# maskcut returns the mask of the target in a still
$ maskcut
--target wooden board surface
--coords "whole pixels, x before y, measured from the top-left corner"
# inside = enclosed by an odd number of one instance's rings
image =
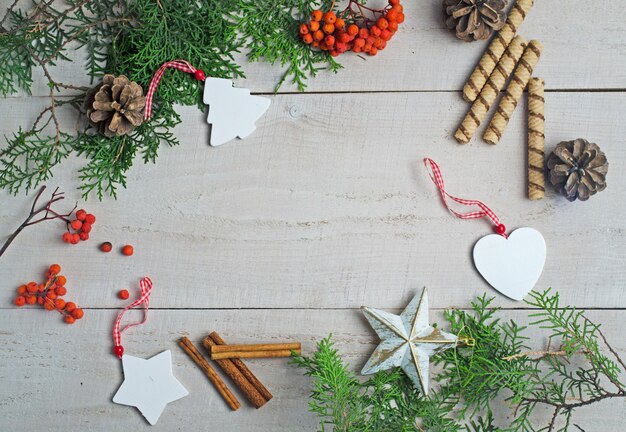
[[[150,274],[155,283],[150,322],[130,334],[125,345],[134,355],[149,356],[171,347],[175,373],[190,390],[190,396],[169,406],[155,429],[279,431],[315,430],[315,419],[305,411],[310,382],[284,361],[254,361],[255,370],[277,397],[259,412],[247,407],[233,415],[175,343],[182,334],[196,339],[214,328],[238,342],[298,340],[309,353],[317,340],[332,332],[355,371],[360,369],[377,340],[356,309],[362,305],[400,309],[423,286],[429,287],[432,308],[467,307],[474,297],[486,292],[515,319],[525,317],[524,304],[507,300],[488,287],[472,266],[470,252],[474,241],[491,230],[486,221],[458,221],[445,210],[420,160],[427,155],[440,162],[450,193],[487,202],[510,229],[527,225],[542,230],[548,245],[548,261],[537,287],[558,289],[565,303],[590,309],[623,354],[626,344],[619,339],[626,321],[626,203],[626,124],[626,26],[618,13],[626,4],[621,0],[609,9],[584,0],[539,0],[521,30],[525,37],[542,39],[546,48],[537,73],[546,79],[547,150],[563,140],[583,137],[599,144],[610,159],[608,189],[585,203],[570,203],[549,191],[544,201],[532,202],[525,198],[525,103],[520,104],[501,143],[493,148],[477,137],[467,146],[458,146],[451,136],[468,107],[457,93],[485,45],[460,43],[442,27],[439,1],[407,1],[407,22],[389,48],[375,58],[343,57],[346,68],[337,75],[322,73],[302,95],[284,86],[250,138],[211,149],[204,114],[193,108],[179,108],[185,122],[176,129],[181,146],[161,149],[156,165],[136,164],[118,200],[90,201],[83,206],[99,217],[89,242],[73,247],[61,243],[62,225],[51,223],[25,230],[0,261],[0,341],[5,348],[0,354],[0,430],[72,430],[79,427],[95,430],[149,428],[137,413],[109,402],[121,376],[120,364],[109,354],[111,324],[121,303],[114,295],[121,288],[135,289],[139,277]],[[35,278],[52,262],[62,263],[69,280],[69,297],[87,308],[85,321],[68,328],[40,310],[17,310],[10,305],[16,286]],[[46,100],[45,82],[38,81],[30,98],[20,94],[0,101],[0,132],[5,136],[31,123]],[[626,419],[623,403],[606,403],[579,413],[575,422],[588,431],[617,430]],[[10,234],[28,212],[30,197],[0,191],[0,238]],[[282,72],[265,64],[248,64],[242,59],[248,78],[237,83],[256,92],[271,93]],[[53,185],[67,191],[69,208],[81,196],[75,189],[82,160],[74,158],[55,170]],[[96,251],[101,241],[134,244],[138,253],[130,258]],[[61,67],[56,73],[74,83],[85,79],[80,64]],[[64,122],[75,122],[74,113],[64,112]]]

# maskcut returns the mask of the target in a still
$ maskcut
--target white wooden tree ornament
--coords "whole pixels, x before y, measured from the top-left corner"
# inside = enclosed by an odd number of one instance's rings
[[[205,78],[203,102],[209,105],[208,123],[212,125],[210,142],[210,146],[219,146],[237,137],[243,139],[252,133],[256,128],[255,123],[265,112],[269,108],[271,101],[267,98],[251,95],[250,90],[242,88],[234,88],[232,80],[217,78]]]

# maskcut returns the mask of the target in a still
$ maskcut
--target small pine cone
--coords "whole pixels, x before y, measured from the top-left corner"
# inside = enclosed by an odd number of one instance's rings
[[[475,40],[483,40],[487,39],[492,35],[494,31],[500,30],[505,24],[507,17],[505,10],[507,4],[506,0],[443,0],[443,6],[446,25],[450,30],[455,30],[458,38],[468,42]]]
[[[608,171],[608,162],[605,155],[596,144],[583,139],[578,139],[559,143],[548,159],[547,164],[549,172],[549,180],[556,190],[563,195],[570,201],[580,200],[585,202],[591,196],[607,188],[606,175]]]
[[[101,133],[108,137],[119,136],[128,134],[143,122],[143,110],[145,106],[145,100],[142,87],[136,83],[130,81],[127,77],[122,75],[117,77],[108,74],[103,77],[103,82],[87,93],[84,103],[84,108],[90,123],[96,127]]]

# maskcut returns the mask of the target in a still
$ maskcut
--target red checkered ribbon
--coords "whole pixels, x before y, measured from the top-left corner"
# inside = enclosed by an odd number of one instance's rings
[[[148,313],[150,296],[152,288],[152,281],[147,277],[146,277],[140,281],[140,296],[132,303],[124,308],[119,314],[115,322],[113,330],[113,337],[115,346],[114,351],[117,356],[121,358],[123,354],[123,348],[121,344],[121,334],[128,329],[146,322]],[[125,312],[142,304],[144,305],[144,312],[143,321],[129,324],[120,329],[120,324]]]
[[[443,176],[440,168],[436,162],[429,158],[424,158],[424,164],[429,172],[430,177],[439,190],[444,204],[449,211],[459,218],[464,219],[476,219],[486,217],[490,219],[496,228],[496,232],[506,238],[505,227],[501,223],[497,215],[486,205],[480,201],[476,200],[469,200],[456,197],[451,195],[445,191]],[[448,198],[460,204],[467,206],[478,206],[481,211],[473,211],[466,213],[460,213],[452,209],[448,202]]]
[[[149,87],[145,97],[146,103],[144,114],[144,120],[148,120],[152,115],[152,104],[153,98],[161,79],[168,68],[173,68],[187,73],[196,74],[197,71],[200,75],[195,78],[204,81],[204,73],[194,67],[188,62],[184,60],[175,60],[164,63],[157,71],[154,75],[149,85]]]

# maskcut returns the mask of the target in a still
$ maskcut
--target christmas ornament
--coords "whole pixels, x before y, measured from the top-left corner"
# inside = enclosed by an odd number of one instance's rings
[[[429,383],[429,363],[430,357],[438,352],[456,346],[458,338],[454,335],[442,331],[428,324],[428,300],[426,288],[414,298],[399,316],[381,310],[363,307],[363,312],[366,318],[381,340],[379,344],[363,368],[361,373],[367,375],[400,366],[414,384],[424,395],[428,395]]]
[[[559,143],[549,157],[547,163],[549,171],[549,179],[555,190],[563,195],[570,201],[580,200],[585,201],[595,194],[607,188],[606,177],[608,170],[608,162],[606,156],[595,143],[590,143],[583,138]]]
[[[207,121],[212,125],[211,130],[210,145],[219,146],[237,137],[243,139],[252,133],[255,129],[255,123],[269,108],[271,101],[267,98],[250,95],[249,89],[234,88],[231,80],[217,78],[206,78],[205,83],[203,102],[210,106]]]
[[[108,137],[127,135],[143,122],[142,114],[146,101],[143,95],[143,90],[139,84],[130,81],[126,76],[122,75],[117,77],[108,74],[103,77],[102,83],[89,92],[87,94],[84,104],[89,121],[103,134]]]
[[[347,51],[352,51],[356,53],[364,52],[373,56],[386,47],[387,43],[397,31],[399,24],[403,23],[405,19],[403,8],[399,0],[389,0],[387,6],[382,9],[371,9],[358,0],[349,0],[348,6],[341,12],[335,13],[332,8],[325,13],[321,10],[314,10],[311,15],[311,21],[300,25],[299,31],[302,41],[314,48],[329,52],[334,57]]]
[[[149,300],[152,288],[152,281],[147,277],[140,281],[140,297],[122,310],[116,319],[113,331],[114,347],[114,353],[121,359],[124,373],[124,381],[112,399],[114,403],[136,407],[152,426],[156,423],[168,403],[175,401],[187,395],[187,391],[177,379],[173,376],[171,362],[171,351],[167,350],[147,360],[125,354],[121,342],[121,334],[128,328],[145,323],[149,306]],[[141,322],[128,324],[120,330],[120,324],[124,314],[128,310],[140,305],[144,305],[144,316]]]
[[[484,40],[489,38],[493,34],[494,30],[500,30],[504,25],[507,17],[505,11],[507,3],[505,0],[444,0],[443,3],[444,14],[446,18],[446,26],[451,30],[455,30],[458,38],[467,42],[475,40]]]
[[[210,105],[209,110],[208,121],[212,126],[210,144],[214,146],[221,145],[237,137],[244,138],[255,130],[255,123],[269,107],[271,101],[266,98],[251,95],[248,89],[233,88],[231,80],[206,77],[204,71],[197,69],[185,60],[177,60],[164,63],[153,76],[146,94],[146,109],[144,115],[144,120],[148,120],[152,114],[152,101],[162,76],[168,68],[173,68],[193,75],[195,79],[205,82],[203,102]]]
[[[479,272],[490,285],[506,296],[520,302],[533,289],[542,272],[546,257],[546,243],[540,232],[531,228],[520,228],[513,231],[508,238],[495,234],[488,235],[480,239],[474,247],[473,252],[474,263]]]
[[[521,300],[534,287],[542,272],[546,257],[546,246],[544,238],[538,231],[531,228],[520,228],[514,231],[509,237],[506,233],[506,228],[500,221],[497,215],[485,204],[476,200],[468,200],[452,196],[446,192],[441,171],[436,162],[429,158],[425,158],[424,163],[433,182],[439,190],[444,204],[449,211],[460,219],[474,219],[486,217],[495,225],[495,230],[498,235],[489,235],[479,240],[475,245],[473,255],[476,268],[479,272],[491,286],[503,294],[516,300]],[[458,213],[448,205],[448,198],[460,204],[468,206],[476,206],[481,210],[465,213]]]

